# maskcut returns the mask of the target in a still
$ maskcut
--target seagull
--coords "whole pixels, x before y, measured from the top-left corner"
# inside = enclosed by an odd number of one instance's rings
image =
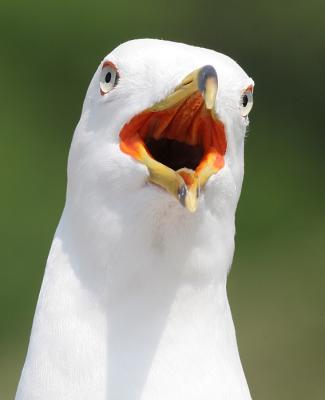
[[[121,44],[105,57],[94,74],[85,97],[80,119],[75,130],[69,154],[66,203],[52,243],[34,318],[28,351],[16,395],[16,400],[146,400],[251,399],[239,355],[234,326],[227,296],[226,283],[234,252],[235,213],[243,182],[245,133],[249,122],[248,115],[252,107],[254,82],[237,63],[227,56],[215,51],[175,42],[151,39],[139,39]]]

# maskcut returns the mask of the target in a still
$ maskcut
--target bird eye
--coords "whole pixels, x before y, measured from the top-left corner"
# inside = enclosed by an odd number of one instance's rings
[[[252,88],[250,87],[247,89],[246,89],[242,95],[240,103],[241,113],[242,116],[245,117],[248,115],[251,110],[253,106],[253,97]]]
[[[118,73],[116,68],[112,63],[108,62],[103,65],[103,66],[100,77],[100,91],[102,95],[106,94],[110,91],[116,86],[118,79]]]

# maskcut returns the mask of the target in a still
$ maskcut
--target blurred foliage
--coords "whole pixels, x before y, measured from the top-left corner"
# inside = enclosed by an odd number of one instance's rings
[[[94,0],[90,2],[68,1],[13,1],[1,1],[0,28],[1,112],[0,125],[1,142],[0,173],[2,187],[0,203],[1,216],[0,293],[0,400],[13,398],[27,347],[31,324],[48,250],[64,203],[67,155],[74,127],[78,120],[84,95],[90,79],[101,58],[121,42],[132,38],[153,37],[185,42],[210,48],[226,53],[238,61],[256,82],[255,102],[251,126],[246,145],[246,175],[237,216],[237,249],[228,287],[236,326],[241,355],[253,397],[257,399],[323,399],[325,395],[324,368],[325,347],[324,294],[325,173],[324,150],[325,141],[323,99],[325,60],[325,3],[320,0],[300,1],[279,0],[267,1],[167,1],[161,3],[142,0],[113,2]]]

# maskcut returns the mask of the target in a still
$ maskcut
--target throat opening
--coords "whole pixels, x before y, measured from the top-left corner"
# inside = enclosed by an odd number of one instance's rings
[[[172,139],[165,138],[155,139],[152,137],[147,137],[145,140],[145,144],[153,158],[157,161],[167,166],[176,171],[182,168],[186,168],[194,170],[198,167],[202,159],[204,154],[204,148],[200,145],[192,145]]]

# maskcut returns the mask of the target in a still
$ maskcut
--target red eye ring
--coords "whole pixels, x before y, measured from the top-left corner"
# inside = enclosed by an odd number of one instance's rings
[[[242,117],[247,117],[253,106],[253,91],[254,87],[253,85],[249,85],[242,93],[240,103],[240,108]]]
[[[102,70],[100,76],[100,94],[103,96],[107,94],[109,92],[117,85],[119,78],[119,74],[117,69],[115,65],[110,61],[106,61],[103,63]]]

